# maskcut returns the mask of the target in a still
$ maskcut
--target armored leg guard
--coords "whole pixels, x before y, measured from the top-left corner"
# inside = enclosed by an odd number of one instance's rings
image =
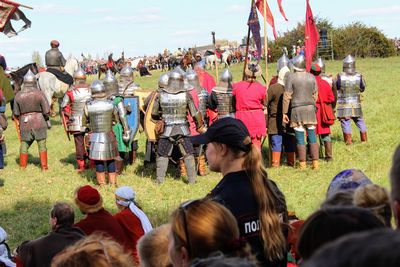
[[[20,153],[20,167],[21,169],[25,169],[27,165],[28,159],[28,154],[26,153]]]
[[[296,153],[294,152],[287,152],[286,155],[287,165],[293,167],[295,164],[295,157]]]
[[[119,156],[115,159],[116,173],[119,175],[121,175],[124,168],[124,160],[120,157]]]
[[[96,176],[97,182],[99,186],[100,187],[104,186],[106,184],[105,177],[105,172],[96,172]]]
[[[201,176],[206,176],[208,173],[206,163],[206,159],[205,155],[202,155],[197,158],[197,164],[198,174]]]
[[[360,136],[361,142],[366,142],[367,140],[367,132],[360,132]]]
[[[158,156],[156,160],[156,168],[157,182],[159,183],[163,183],[164,181],[168,166],[168,157],[164,157]]]
[[[306,167],[306,146],[304,145],[297,145],[298,154],[299,158],[299,160],[300,166],[299,164],[300,169],[305,169]]]
[[[350,134],[343,133],[345,143],[347,144],[345,145],[351,145],[353,144],[352,139],[352,135]]]
[[[111,173],[108,173],[109,178],[109,182],[112,187],[117,187],[117,173],[115,172]]]
[[[40,154],[40,159],[42,171],[44,171],[48,170],[48,160],[47,151],[41,151]]]
[[[309,144],[310,148],[310,153],[312,161],[312,169],[318,169],[319,167],[319,152],[318,143],[313,143]]]
[[[280,166],[280,162],[281,152],[272,151],[272,155],[271,166],[274,167],[278,167]]]
[[[326,141],[324,142],[325,152],[325,160],[328,161],[332,161],[333,159],[332,146],[332,142],[328,142]]]
[[[194,184],[196,181],[196,171],[195,160],[193,155],[188,155],[184,158],[184,162],[186,167],[188,179],[189,184]]]

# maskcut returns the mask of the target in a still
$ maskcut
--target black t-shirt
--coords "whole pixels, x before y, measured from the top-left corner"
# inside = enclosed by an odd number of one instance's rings
[[[241,236],[245,238],[251,246],[253,254],[256,256],[261,266],[280,266],[284,267],[287,263],[286,254],[283,259],[272,262],[265,257],[261,235],[259,229],[259,218],[258,205],[254,196],[251,184],[246,171],[240,171],[227,174],[210,193],[208,197],[220,203],[230,210],[237,220]],[[269,182],[275,192],[276,211],[283,217],[283,221],[287,223],[287,211],[285,199],[282,193],[273,181],[269,180]],[[287,235],[287,229],[283,227],[282,231],[284,232],[285,238]]]

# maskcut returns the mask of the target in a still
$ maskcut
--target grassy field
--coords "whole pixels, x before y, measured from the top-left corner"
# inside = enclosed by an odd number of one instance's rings
[[[368,142],[364,144],[359,143],[359,134],[353,124],[354,146],[344,146],[340,125],[336,122],[332,129],[334,161],[329,163],[321,161],[319,170],[314,171],[310,169],[303,171],[287,167],[267,170],[271,179],[276,181],[286,196],[289,210],[294,211],[303,219],[316,209],[324,198],[327,187],[333,177],[340,171],[347,168],[360,168],[373,182],[388,187],[388,172],[390,167],[392,153],[399,142],[400,92],[400,56],[386,59],[358,59],[356,68],[365,75],[367,86],[364,94],[363,109],[368,131]],[[74,143],[68,141],[57,118],[52,120],[53,127],[48,133],[49,172],[41,172],[36,143],[30,149],[29,165],[25,171],[18,168],[19,144],[14,126],[11,121],[6,133],[8,153],[6,157],[6,168],[0,171],[0,224],[9,234],[9,244],[13,248],[24,240],[37,237],[49,231],[48,220],[49,209],[54,202],[60,200],[72,202],[75,187],[85,184],[95,184],[95,171],[87,171],[81,175],[75,172]],[[156,226],[167,221],[170,212],[182,201],[205,196],[218,182],[221,178],[220,174],[212,173],[205,177],[198,177],[198,183],[190,186],[184,183],[180,178],[176,178],[177,171],[170,167],[165,184],[159,185],[155,183],[155,166],[144,168],[143,163],[145,137],[143,132],[140,136],[138,162],[129,168],[119,179],[119,185],[130,185],[135,189],[138,201]],[[104,187],[101,191],[105,207],[115,213],[113,189]],[[137,77],[136,81],[144,88],[156,88],[159,72],[155,71],[152,77]],[[327,62],[327,73],[338,73],[341,69],[341,61]],[[232,67],[235,82],[240,80],[243,66],[237,65]],[[270,64],[269,73],[275,73],[275,64]],[[78,209],[76,213],[78,219],[82,217]],[[6,112],[10,116],[10,109]]]

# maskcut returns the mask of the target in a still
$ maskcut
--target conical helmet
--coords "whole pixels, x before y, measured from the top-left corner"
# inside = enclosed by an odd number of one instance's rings
[[[293,58],[292,62],[293,64],[293,68],[297,71],[305,71],[306,63],[304,55],[302,55],[300,54]]]
[[[169,77],[169,73],[165,73],[163,74],[159,77],[159,79],[158,84],[159,88],[165,88],[168,84]]]
[[[182,75],[182,69],[181,69],[177,67],[170,72],[167,87],[166,85],[165,90],[171,93],[176,93],[181,91],[186,90],[185,83],[184,85],[184,80],[185,78],[183,73]]]
[[[86,79],[86,74],[84,70],[79,66],[77,70],[73,73],[73,78],[76,79]]]
[[[124,77],[133,77],[133,68],[128,64],[126,64],[122,69],[120,72],[120,75]]]
[[[118,83],[118,82],[115,77],[111,71],[112,70],[107,70],[106,75],[103,81],[103,82],[107,96],[110,96],[118,94],[118,88],[119,90]]]
[[[345,57],[343,61],[343,70],[345,73],[352,74],[356,71],[355,58],[353,56],[349,55]]]
[[[321,69],[321,73],[325,73],[325,64],[322,58],[320,56],[314,63],[319,65]]]
[[[94,80],[91,85],[91,94],[93,98],[98,98],[105,97],[106,95],[105,87],[102,81],[98,80]]]
[[[220,76],[220,81],[222,82],[231,83],[233,79],[233,77],[231,71],[228,69],[224,69]]]
[[[37,82],[37,80],[35,74],[29,69],[27,73],[25,75],[23,79],[24,84],[25,83],[29,83],[32,84]]]
[[[277,72],[279,73],[280,70],[284,67],[289,65],[289,63],[290,59],[288,58],[286,54],[284,54],[278,59],[277,64]]]

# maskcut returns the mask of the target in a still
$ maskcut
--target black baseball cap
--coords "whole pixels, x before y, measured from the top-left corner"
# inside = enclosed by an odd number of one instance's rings
[[[247,128],[242,121],[229,117],[219,119],[210,126],[207,131],[203,134],[191,137],[192,143],[196,145],[205,144],[212,142],[216,142],[228,145],[229,146],[235,147],[245,152],[249,151],[251,147],[251,140],[249,132]]]

